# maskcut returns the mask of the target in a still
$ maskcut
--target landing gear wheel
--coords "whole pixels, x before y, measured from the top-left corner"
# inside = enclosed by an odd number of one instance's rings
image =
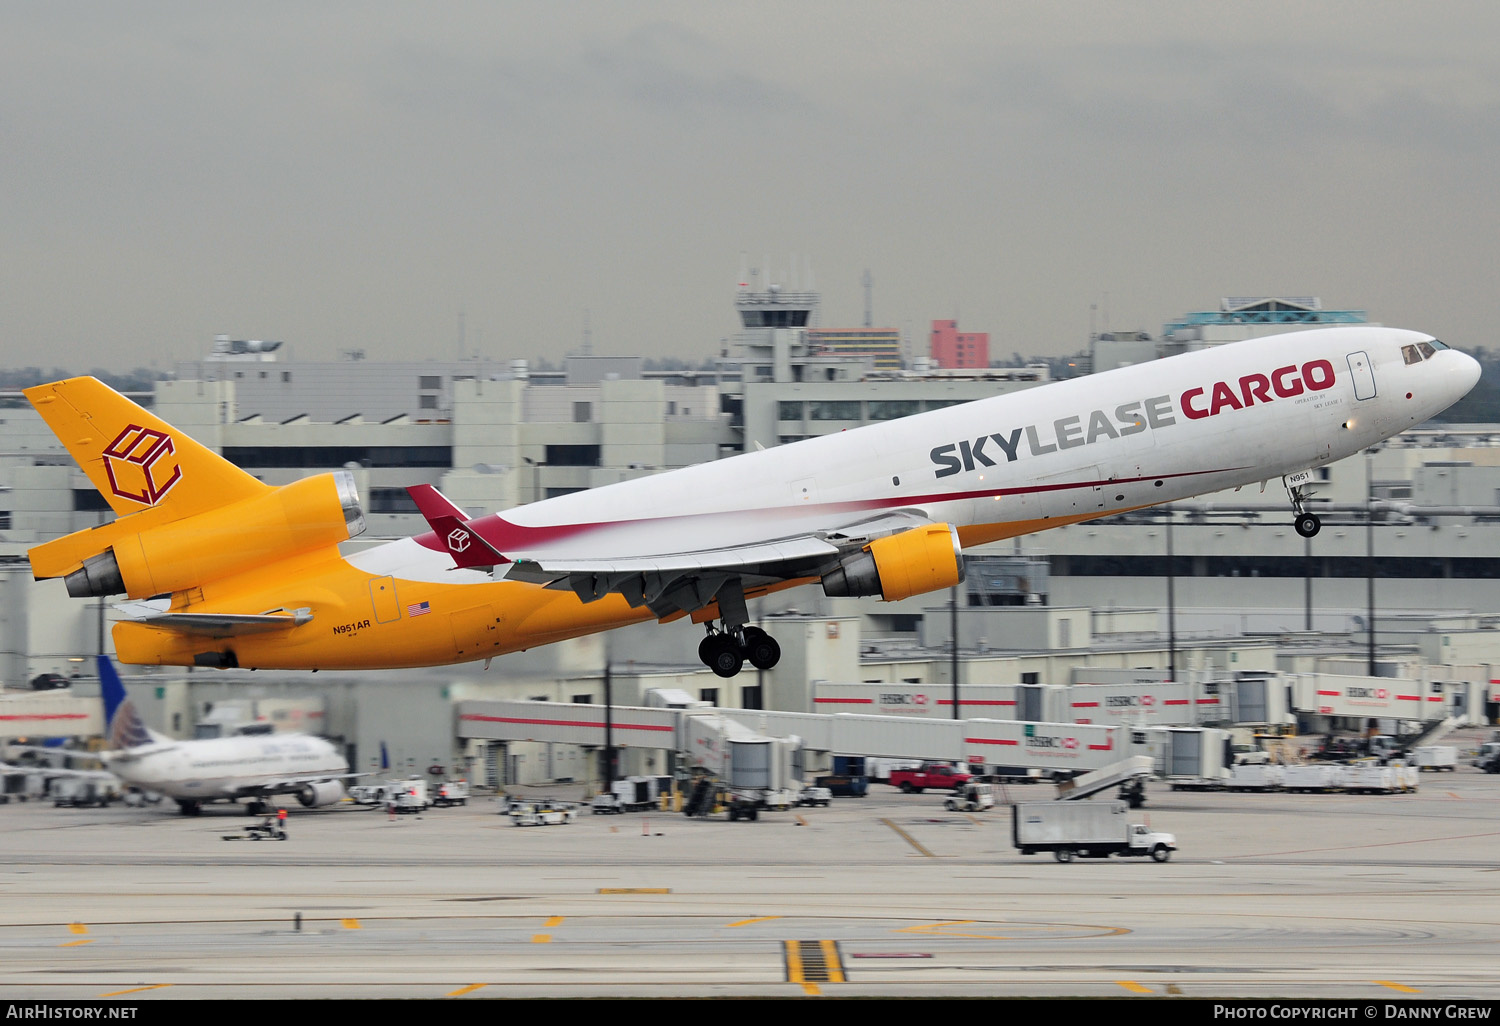
[[[744,640],[744,657],[757,669],[768,670],[776,667],[781,654],[780,645],[762,629],[754,627],[748,627],[743,630]]]
[[[739,645],[733,637],[723,633],[714,635],[707,639],[709,656],[705,661],[715,674],[724,678],[732,678],[741,671],[744,661]]]
[[[1320,518],[1314,514],[1308,513],[1303,513],[1296,516],[1294,523],[1294,527],[1298,534],[1305,538],[1312,538],[1319,533],[1321,526]]]
[[[710,634],[702,639],[698,648],[698,656],[701,662],[708,666],[712,666],[712,661],[713,645],[716,635]]]

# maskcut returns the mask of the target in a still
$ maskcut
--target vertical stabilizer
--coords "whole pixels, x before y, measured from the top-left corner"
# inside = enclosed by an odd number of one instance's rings
[[[98,660],[101,690],[104,706],[108,747],[113,751],[139,747],[159,740],[147,727],[129,698],[109,657],[99,655]]]

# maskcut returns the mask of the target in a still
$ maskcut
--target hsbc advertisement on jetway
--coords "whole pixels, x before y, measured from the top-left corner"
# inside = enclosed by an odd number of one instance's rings
[[[1081,769],[1094,769],[1128,754],[1120,751],[1119,732],[1122,728],[1070,724],[1005,721],[970,720],[965,725],[964,749],[970,761],[992,765],[1031,768],[1053,768],[1075,761]]]
[[[1218,694],[1207,694],[1202,687],[1184,683],[1144,683],[1117,685],[1074,685],[1068,689],[1069,709],[1074,721],[1079,724],[1172,725],[1190,724],[1219,718],[1220,700]]]
[[[953,694],[950,686],[902,683],[882,684],[839,684],[817,683],[814,690],[812,711],[823,713],[851,713],[946,718],[953,718]],[[963,686],[960,697],[960,718],[984,717],[1007,718],[1016,715],[1017,689],[1015,685],[990,685],[986,686]]]
[[[1298,682],[1298,708],[1316,710],[1317,714],[1347,717],[1386,717],[1417,720],[1439,718],[1445,713],[1442,693],[1434,693],[1434,702],[1425,700],[1423,685],[1418,681],[1401,678],[1380,678],[1321,674],[1303,675]]]

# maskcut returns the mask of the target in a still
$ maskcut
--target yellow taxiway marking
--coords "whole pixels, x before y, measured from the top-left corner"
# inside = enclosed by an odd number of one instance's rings
[[[726,928],[732,928],[749,925],[762,922],[770,921],[782,918],[781,916],[765,916],[738,921],[726,924]]]
[[[1422,993],[1420,989],[1410,987],[1399,984],[1392,981],[1382,980],[1375,980],[1374,982],[1383,986],[1400,992],[1411,993]]]
[[[75,922],[69,925],[68,930],[74,934],[87,934],[88,932],[87,928],[84,924]]]
[[[1014,938],[1002,935],[959,932],[944,928],[963,925],[977,921],[945,921],[937,923],[898,929],[894,932],[906,932],[936,934],[947,936],[976,939],[998,939],[1009,940]]]
[[[925,857],[935,857],[933,853],[918,842],[902,828],[889,819],[883,819],[880,821],[890,828],[902,838],[920,854]]]
[[[147,986],[134,988],[120,991],[101,994],[100,997],[111,997],[169,987],[173,985],[169,984],[157,984]]]
[[[556,927],[561,925],[566,917],[560,916],[552,916],[544,924],[545,927]]]
[[[480,983],[466,986],[445,995],[450,997],[455,996],[460,996],[477,990],[487,986],[489,984]]]
[[[1142,993],[1154,993],[1151,989],[1141,985],[1132,981],[1118,980],[1116,983],[1120,986],[1133,992]]]
[[[597,893],[602,894],[671,894],[671,888],[600,888]]]
[[[354,930],[361,929],[360,921],[356,918],[343,918],[341,921],[343,928]]]
[[[85,939],[67,942],[60,944],[61,947],[70,947],[86,945],[93,943],[93,939]]]
[[[552,938],[550,934],[537,934],[532,936],[532,943],[542,944],[551,942]]]

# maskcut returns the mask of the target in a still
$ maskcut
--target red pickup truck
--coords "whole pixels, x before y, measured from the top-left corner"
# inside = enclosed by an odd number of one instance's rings
[[[929,764],[915,770],[892,770],[889,776],[889,783],[906,793],[919,793],[927,788],[945,789],[950,790],[960,787],[971,779],[971,774],[963,772],[945,764]]]

